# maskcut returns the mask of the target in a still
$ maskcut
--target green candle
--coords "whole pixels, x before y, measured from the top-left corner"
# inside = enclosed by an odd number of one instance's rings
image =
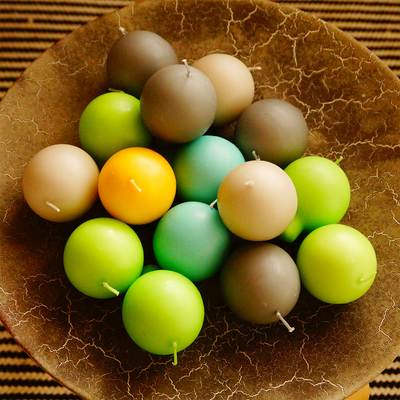
[[[133,229],[123,222],[110,218],[96,218],[84,222],[73,231],[66,244],[63,257],[65,272],[72,284],[81,292],[91,297],[98,298],[109,298],[126,291],[130,286],[141,274],[144,260],[144,253],[141,241]]]
[[[136,344],[145,350],[154,354],[163,355],[174,354],[174,365],[177,361],[177,353],[190,345],[198,336],[202,327],[204,319],[204,304],[200,293],[194,284],[187,278],[180,274],[173,271],[159,270],[143,275],[134,282],[127,292],[124,298],[122,310],[123,323],[129,335]]]
[[[377,270],[377,260],[373,246],[361,232],[349,226],[337,224],[331,224],[316,229],[307,236],[300,246],[297,257],[297,265],[299,269],[301,280],[306,289],[314,296],[324,302],[335,304],[345,304],[356,300],[365,294],[369,289],[374,281]]]

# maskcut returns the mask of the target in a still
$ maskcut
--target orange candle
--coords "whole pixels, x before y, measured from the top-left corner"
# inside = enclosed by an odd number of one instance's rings
[[[152,222],[158,219],[170,208],[175,197],[176,189],[176,179],[172,168],[165,158],[153,150],[140,147],[131,147],[118,152],[111,157],[102,168],[99,178],[99,196],[103,205],[112,216],[126,223],[134,225],[140,225]]]

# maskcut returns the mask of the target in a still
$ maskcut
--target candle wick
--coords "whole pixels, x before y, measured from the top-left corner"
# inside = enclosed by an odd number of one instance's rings
[[[254,66],[256,67],[248,67],[248,70],[252,71],[253,70],[259,70],[263,69],[259,66]]]
[[[257,159],[257,161],[261,160],[260,156],[257,154],[255,150],[254,151],[253,149],[252,154],[256,161]]]
[[[184,64],[186,67],[187,72],[187,76],[191,76],[192,75],[190,70],[189,67],[188,62],[187,64],[187,59],[184,59],[182,60]]]
[[[246,186],[254,186],[255,182],[251,180],[247,181],[245,183]]]
[[[283,324],[288,330],[289,332],[293,332],[295,329],[296,328],[291,327],[285,319],[284,319],[279,311],[277,311],[276,314]]]
[[[50,202],[46,201],[46,205],[47,205],[56,211],[56,212],[60,212],[60,209]]]
[[[174,341],[172,345],[173,347],[173,362],[172,362],[174,366],[176,366],[178,362],[177,361],[177,343],[175,342]]]
[[[217,199],[215,200],[210,204],[210,208],[213,208],[217,202]]]
[[[103,287],[104,287],[117,296],[119,296],[119,291],[110,286],[107,282],[103,282]]]
[[[142,189],[138,186],[134,180],[135,179],[131,179],[130,181],[136,188],[139,192],[142,192]]]
[[[342,155],[338,160],[335,161],[335,164],[339,164],[343,159]]]

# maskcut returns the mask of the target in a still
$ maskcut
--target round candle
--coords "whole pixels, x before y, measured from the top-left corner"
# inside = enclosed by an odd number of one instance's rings
[[[189,143],[182,145],[178,150],[172,164],[177,180],[177,192],[180,197],[187,201],[199,201],[207,203],[213,202],[217,197],[218,189],[221,182],[228,172],[236,166],[246,161],[239,149],[231,142],[223,138],[210,135],[205,135]]]
[[[194,282],[206,279],[212,276],[220,269],[230,250],[231,234],[222,222],[217,210],[204,203],[198,202],[186,202],[178,205],[169,210],[161,219],[156,227],[153,239],[153,247],[155,256],[159,265],[163,268],[179,272]]]
[[[178,143],[185,143],[196,139],[205,133],[213,123],[217,107],[217,100],[215,90],[209,78],[202,72],[195,68],[185,65],[179,64],[165,67],[155,73],[145,84],[140,100],[142,117],[145,124],[154,135],[169,142]]]
[[[128,334],[137,345],[149,352],[160,355],[174,354],[174,364],[176,364],[176,353],[186,348],[196,339],[200,332],[204,321],[204,304],[200,293],[194,284],[188,279],[182,275],[173,271],[159,270],[143,275],[134,282],[124,297],[122,311],[123,323]]]
[[[101,170],[98,184],[100,200],[108,212],[114,217],[129,224],[138,225],[150,223],[161,217],[170,207],[175,197],[176,189],[176,179],[172,168],[165,158],[153,150],[139,147],[133,147],[119,151],[108,160]]]
[[[217,199],[218,208],[221,218],[230,231],[243,239],[255,241],[263,241],[271,239],[281,234],[291,223],[296,213],[297,205],[297,199],[296,190],[290,178],[281,168],[270,162],[258,160],[244,162],[234,168],[225,176],[219,188]]]
[[[337,163],[325,158],[316,156],[309,156],[298,159],[285,168],[285,172],[289,175],[296,189],[298,200],[298,206],[295,218],[279,238],[287,242],[293,242],[303,231],[310,232],[319,227],[325,225],[338,223],[344,216],[349,206],[351,194],[351,189],[347,176]]]
[[[116,41],[109,51],[107,59],[107,71],[110,87],[113,89],[121,90],[134,96],[140,98],[143,87],[147,80],[158,70],[168,65],[179,63],[176,53],[170,44],[163,38],[154,32],[141,30],[137,30],[123,35]]]
[[[254,97],[254,81],[251,73],[248,67],[239,59],[230,55],[224,54],[209,54],[193,63],[193,66],[206,74],[211,81],[216,91],[217,99],[218,104],[215,119],[213,123],[214,126],[223,126],[235,121],[244,110],[251,105]]]
[[[140,239],[131,227],[120,221],[110,218],[96,218],[87,221],[78,226],[71,234],[65,246],[63,257],[64,266],[66,274],[71,283],[81,292],[88,296],[96,298],[110,298],[126,291],[130,286],[140,275],[143,267],[144,253]]]
[[[30,160],[23,174],[22,187],[25,199],[32,210],[41,217],[47,220],[55,222],[65,222],[73,220],[85,214],[91,207],[98,197],[97,187],[99,172],[97,165],[91,156],[80,148],[66,144],[57,144],[42,149]]]
[[[253,158],[253,152],[254,150],[261,159],[275,163],[283,168],[303,155],[307,147],[308,141],[308,126],[300,109],[287,102],[277,99],[267,99],[255,102],[245,110],[240,116],[236,125],[235,130],[234,142],[243,153],[246,159],[249,160]]]
[[[300,245],[297,257],[297,264],[304,287],[315,297],[324,302],[334,304],[345,304],[356,300],[365,294],[369,289],[374,281],[377,270],[377,261],[374,249],[370,242],[362,233],[351,227],[338,224],[330,224],[318,228],[309,234]]]
[[[110,156],[123,149],[129,147],[148,147],[153,137],[144,124],[141,117],[140,110],[140,104],[138,99],[128,94],[120,92],[110,92],[99,96],[90,102],[83,112],[80,119],[79,126],[79,136],[82,147],[86,151],[97,161],[99,165],[103,165]]]
[[[296,264],[287,252],[272,243],[262,242],[264,243],[248,243],[237,248],[228,258],[221,271],[220,278],[221,293],[225,301],[231,310],[241,318],[251,323],[268,324],[280,320],[292,311],[298,300],[301,286],[299,274]]]

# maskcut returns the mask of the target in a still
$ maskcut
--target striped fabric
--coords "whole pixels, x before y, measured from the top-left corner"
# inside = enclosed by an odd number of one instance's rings
[[[50,46],[75,29],[93,19],[130,3],[126,0],[0,0],[0,100],[23,71]],[[396,74],[400,77],[400,0],[305,0],[301,1],[281,0],[282,3],[290,4],[332,23],[351,35],[381,58]],[[0,323],[0,400],[42,400],[47,399],[56,400],[79,399],[69,392],[40,369],[23,351],[14,341],[4,327]],[[400,357],[371,384],[371,400],[385,399],[390,400],[400,399]]]

